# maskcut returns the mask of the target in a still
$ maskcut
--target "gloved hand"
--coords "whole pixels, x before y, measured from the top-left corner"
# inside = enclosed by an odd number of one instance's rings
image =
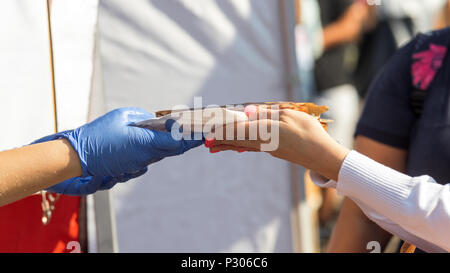
[[[82,177],[67,180],[48,189],[53,192],[77,195],[93,193],[97,190],[112,188],[116,182],[123,182],[143,174],[147,169],[148,165],[169,156],[179,155],[190,149],[201,145],[203,141],[199,140],[174,140],[169,132],[159,132],[127,125],[154,117],[151,114],[139,108],[121,108],[112,111],[90,123],[73,130],[58,133],[35,141],[37,143],[63,138],[67,138],[79,156],[82,169]]]

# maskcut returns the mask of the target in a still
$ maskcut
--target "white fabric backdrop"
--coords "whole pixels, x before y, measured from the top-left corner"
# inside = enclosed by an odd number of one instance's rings
[[[0,47],[0,119],[1,126],[0,141],[0,150],[8,149],[21,146],[45,135],[53,132],[53,113],[52,109],[49,51],[46,10],[45,1],[23,0],[19,1],[13,0],[3,0],[0,5],[0,33],[2,40]]]
[[[204,104],[222,104],[252,101],[269,101],[286,99],[278,6],[277,1],[238,0],[224,1],[198,0],[174,0],[134,1],[100,0],[99,19],[105,103],[108,110],[123,106],[137,106],[153,111],[172,107],[177,104],[193,105],[193,96],[202,96]],[[149,173],[133,182],[117,186],[114,190],[119,246],[120,252],[149,251],[187,251],[202,252],[225,251],[254,252],[292,252],[290,220],[290,207],[291,201],[288,165],[267,155],[229,152],[210,155],[206,149],[200,148],[179,157],[169,158],[150,166]]]
[[[0,45],[0,121],[2,126],[0,137],[0,151],[28,144],[41,137],[54,133],[54,123],[50,68],[49,42],[46,0],[1,0],[0,5],[0,33],[4,40]],[[89,100],[93,77],[94,41],[97,22],[98,1],[90,0],[59,0],[53,2],[52,12],[55,76],[57,98],[59,131],[78,127],[87,121],[88,114]]]
[[[0,32],[4,40],[0,45],[0,121],[2,125],[2,134],[0,134],[0,150],[26,145],[36,139],[54,132],[53,111],[50,66],[49,41],[47,22],[46,0],[3,0],[0,4]],[[68,0],[53,1],[52,17],[54,52],[54,56],[59,126],[60,131],[80,126],[86,122],[88,109],[93,67],[94,32],[97,21],[97,13],[98,1],[82,0],[76,2]]]

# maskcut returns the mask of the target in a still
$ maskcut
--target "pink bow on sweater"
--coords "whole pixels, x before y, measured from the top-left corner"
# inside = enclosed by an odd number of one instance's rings
[[[425,91],[429,86],[435,77],[437,72],[442,65],[447,51],[447,48],[444,46],[434,44],[430,44],[430,49],[413,55],[414,63],[412,66],[412,72],[413,82],[414,86],[421,89]]]

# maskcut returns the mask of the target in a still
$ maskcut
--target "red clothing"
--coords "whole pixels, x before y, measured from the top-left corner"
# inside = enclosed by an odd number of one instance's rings
[[[56,203],[50,223],[44,227],[41,221],[42,214],[41,203],[42,199],[40,195],[34,195],[8,205],[0,207],[0,253],[15,253],[19,252],[36,253],[53,253],[70,252],[72,248],[66,249],[68,242],[73,241],[79,242],[79,214],[81,198],[62,195]]]

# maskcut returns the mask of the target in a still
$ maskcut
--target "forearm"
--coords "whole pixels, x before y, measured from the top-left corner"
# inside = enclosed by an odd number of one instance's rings
[[[329,252],[368,252],[367,245],[369,241],[377,241],[384,247],[389,241],[391,235],[382,229],[368,218],[358,206],[350,199],[346,198],[343,203],[337,223],[333,231],[327,250]],[[324,141],[322,146],[316,145],[322,150],[317,154],[322,154],[319,161],[314,161],[310,168],[317,173],[335,181],[338,181],[339,174],[343,163],[349,152],[349,150],[333,141]]]
[[[323,29],[323,50],[327,50],[335,46],[347,43],[353,42],[355,38],[355,35],[353,30],[347,27],[342,23],[338,21],[327,26]]]
[[[379,242],[382,249],[387,245],[392,235],[381,228],[367,217],[359,206],[353,202],[350,198],[345,198],[336,224],[333,230],[332,236],[331,236],[327,251],[332,253],[351,252],[359,253],[368,251],[367,244],[372,241]],[[338,181],[338,174],[334,174],[333,177],[336,177],[335,181]],[[341,168],[342,164],[341,162],[338,167]],[[324,175],[323,171],[321,174]]]
[[[328,178],[337,182],[339,174],[339,171],[346,157],[350,150],[339,144],[333,140],[327,136],[326,137],[317,139],[310,148],[309,145],[305,145],[300,149],[309,149],[314,150],[314,153],[322,156],[318,156],[306,164],[302,161],[297,162],[298,164],[303,165],[307,168],[319,173]]]
[[[335,244],[331,244],[329,250],[332,251],[339,251],[345,245],[356,246],[349,251],[360,251],[366,248],[368,241],[378,241],[383,249],[389,241],[391,234],[387,232],[375,223],[368,219],[361,209],[350,200],[343,205],[340,215],[344,215],[338,219],[337,227],[344,226],[344,222],[353,222],[357,223],[351,229],[335,228],[332,237],[332,242],[338,242]],[[357,136],[355,142],[355,150],[389,167],[401,172],[404,172],[406,168],[407,151],[382,144],[364,136]],[[348,237],[348,241],[341,240],[345,237]],[[353,205],[348,205],[348,203],[353,203]]]
[[[344,202],[343,202],[340,214],[330,239],[327,251],[332,253],[353,252],[357,253],[368,252],[367,245],[369,242],[374,241],[379,242],[382,247],[389,242],[391,235],[367,218],[359,207],[349,198],[345,198]]]
[[[80,161],[77,154],[68,141],[64,139],[51,141],[2,152],[0,152],[0,206],[10,203],[30,195],[40,190],[47,188],[70,178],[80,176],[81,172]]]
[[[326,50],[337,45],[354,42],[358,40],[358,39],[364,31],[373,28],[376,24],[376,9],[367,5],[365,2],[357,1],[351,5],[339,19],[323,28],[323,48]]]

